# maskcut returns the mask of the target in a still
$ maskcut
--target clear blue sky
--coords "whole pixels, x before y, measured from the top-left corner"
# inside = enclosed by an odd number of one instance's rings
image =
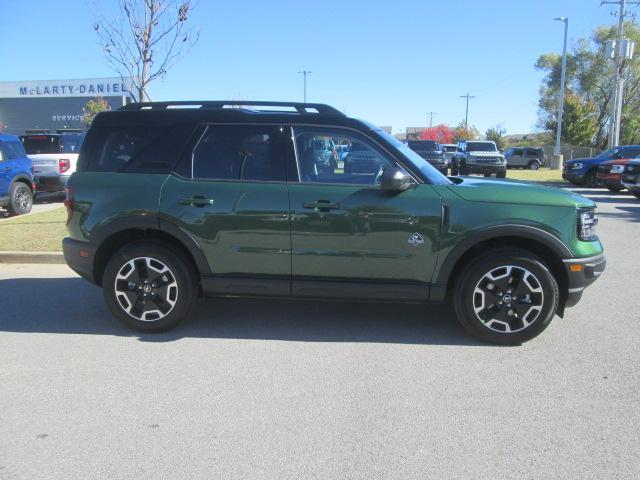
[[[540,53],[562,50],[563,25],[552,20],[556,16],[570,17],[569,41],[589,35],[595,26],[614,22],[610,6],[600,6],[600,0],[442,0],[370,1],[241,0],[231,1],[200,0],[191,22],[200,28],[200,42],[185,59],[150,89],[153,100],[233,98],[302,101],[302,77],[296,73],[302,69],[312,70],[308,85],[308,100],[331,104],[351,115],[401,131],[407,126],[426,126],[426,112],[435,111],[434,123],[457,124],[464,116],[464,100],[458,97],[468,91],[478,97],[471,100],[469,121],[482,130],[501,122],[510,134],[533,131],[537,117],[537,96],[542,74],[532,67]],[[0,80],[19,80],[83,78],[113,75],[104,61],[92,26],[93,18],[85,0],[2,0],[2,64]],[[115,0],[102,0],[103,8],[115,5]]]

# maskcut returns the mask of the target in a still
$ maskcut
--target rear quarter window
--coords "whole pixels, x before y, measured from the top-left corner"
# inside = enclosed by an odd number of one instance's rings
[[[93,172],[144,173],[169,173],[183,151],[193,131],[193,126],[182,124],[171,126],[143,126],[97,127],[90,130],[80,151],[78,166],[78,171]]]
[[[24,158],[26,157],[26,153],[21,143],[17,141],[12,141],[10,142],[0,142],[1,160],[8,160]]]

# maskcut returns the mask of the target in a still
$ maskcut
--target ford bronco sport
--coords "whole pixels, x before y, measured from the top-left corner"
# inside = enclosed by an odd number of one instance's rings
[[[113,315],[133,329],[151,333],[171,329],[187,316],[197,296],[255,296],[439,303],[451,296],[461,324],[482,340],[503,344],[519,344],[541,333],[556,314],[561,317],[605,268],[602,246],[594,230],[597,221],[594,202],[564,190],[508,181],[445,177],[411,149],[377,127],[346,116],[334,108],[319,104],[208,101],[130,104],[117,111],[97,114],[82,146],[77,170],[67,183],[68,233],[63,245],[66,262],[83,277],[103,287],[105,300]],[[353,147],[336,168],[319,165],[314,149],[319,139]]]
[[[487,177],[493,174],[498,178],[505,178],[507,164],[504,155],[497,148],[495,142],[491,141],[466,141],[464,140],[459,142],[456,154],[452,161],[452,174],[457,175],[482,174]]]

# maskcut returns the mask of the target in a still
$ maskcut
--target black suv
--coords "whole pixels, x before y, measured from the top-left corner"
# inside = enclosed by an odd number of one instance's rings
[[[131,328],[152,333],[173,327],[187,316],[198,294],[225,296],[243,295],[380,301],[439,302],[452,295],[458,319],[472,334],[488,341],[507,344],[524,342],[542,332],[554,316],[575,303],[605,267],[602,246],[594,230],[597,220],[593,201],[560,189],[475,178],[447,178],[404,144],[373,125],[346,116],[330,106],[315,104],[253,102],[169,102],[127,105],[118,111],[98,113],[81,148],[78,167],[67,183],[68,232],[63,245],[66,262],[83,277],[102,286],[105,299],[113,314]],[[348,146],[346,155],[339,157],[334,145]]]
[[[426,160],[439,171],[446,175],[448,170],[448,165],[445,158],[444,152],[440,145],[437,141],[429,140],[415,140],[407,142],[408,146]]]

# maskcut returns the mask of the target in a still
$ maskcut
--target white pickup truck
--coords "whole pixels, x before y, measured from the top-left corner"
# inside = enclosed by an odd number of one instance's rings
[[[36,185],[36,193],[53,193],[64,192],[66,183],[71,174],[75,172],[80,148],[84,139],[84,133],[64,133],[58,134],[38,133],[36,134],[27,134],[20,137],[28,156],[32,160],[34,172],[34,181]]]

